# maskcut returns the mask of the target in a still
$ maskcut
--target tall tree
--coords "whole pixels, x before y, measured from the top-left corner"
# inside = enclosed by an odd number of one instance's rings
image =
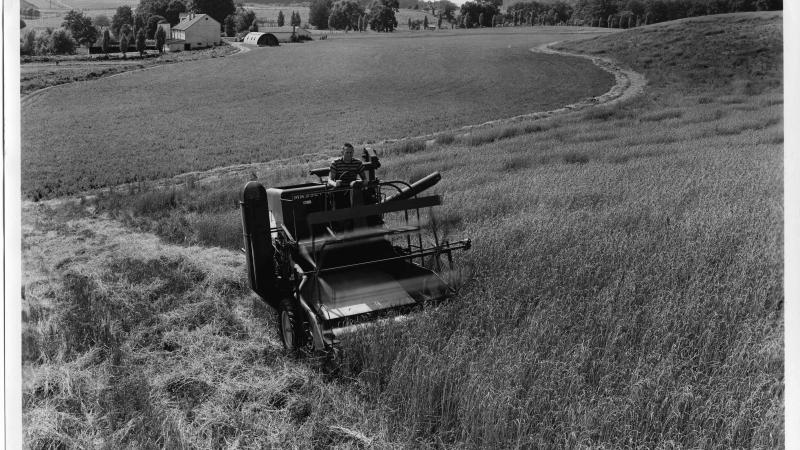
[[[155,31],[155,36],[156,46],[160,54],[163,53],[164,46],[166,41],[166,33],[163,27],[158,27],[156,33]]]
[[[376,31],[383,32],[392,32],[397,26],[397,22],[395,13],[399,8],[398,0],[373,0],[370,9],[369,20],[370,28]]]
[[[277,18],[277,25],[280,27],[284,26],[285,22],[285,18],[283,13],[280,9]]]
[[[171,0],[168,5],[165,11],[164,16],[171,25],[177,24],[180,20],[180,14],[186,12],[187,8],[185,4],[180,0]]]
[[[88,47],[91,47],[97,40],[97,30],[92,23],[92,19],[80,12],[81,11],[71,10],[65,15],[62,23],[62,27],[70,31],[72,38],[79,43]]]
[[[478,24],[478,26],[482,26],[486,23],[481,21],[481,15],[483,15],[483,19],[490,21],[492,17],[498,13],[498,8],[494,3],[482,1],[468,1],[461,5],[461,13],[465,20],[466,27],[469,27],[473,24]],[[514,22],[516,26],[519,22],[520,12],[516,10]]]
[[[137,14],[135,15],[134,16],[134,21],[133,28],[134,34],[137,34],[139,29],[146,29],[149,16],[142,15],[138,14]]]
[[[36,33],[35,38],[34,50],[34,54],[40,55],[44,55],[52,53],[52,40],[51,38],[53,33],[52,29],[48,28],[43,31]]]
[[[423,29],[426,31],[429,25],[428,19],[427,15],[425,15],[423,21]]]
[[[330,16],[331,18],[329,22],[333,28],[338,30],[345,29],[357,29],[359,17],[364,13],[363,7],[355,0],[339,0],[333,4]]]
[[[634,15],[639,16],[645,14],[645,4],[643,0],[627,0],[621,8],[623,10],[630,11]]]
[[[438,2],[439,17],[445,16],[443,17],[448,20],[453,20],[455,17],[455,13],[458,8],[458,6],[452,2],[447,0],[443,0]]]
[[[108,27],[112,24],[108,17],[104,14],[100,14],[96,16],[95,16],[93,20],[93,24],[97,27],[101,29],[104,27]]]
[[[783,10],[783,0],[756,0],[755,6],[758,11],[775,10]]]
[[[252,25],[256,19],[256,13],[251,9],[246,9],[242,7],[238,7],[234,15],[236,27],[237,32],[247,31]]]
[[[120,36],[119,37],[119,47],[120,51],[123,55],[123,58],[126,58],[126,53],[129,47],[130,43],[130,36],[131,30],[130,25],[124,24],[119,31]]]
[[[146,31],[144,28],[140,28],[136,35],[136,48],[140,55],[140,58],[144,56],[146,48]]]
[[[566,22],[570,19],[573,14],[573,7],[569,4],[563,1],[557,1],[551,5],[548,14],[555,23]]]
[[[237,10],[233,0],[189,0],[188,8],[191,12],[207,14],[219,22],[222,23],[225,17]]]
[[[102,40],[101,46],[103,53],[107,56],[108,53],[110,48],[111,40],[111,36],[108,28],[103,29]]]
[[[312,0],[310,7],[308,20],[309,24],[315,26],[319,29],[328,29],[328,21],[330,14],[330,10],[332,6],[332,0]]]
[[[30,55],[34,53],[35,49],[36,31],[32,29],[22,32],[21,45],[21,54]]]
[[[111,27],[111,31],[115,37],[120,38],[120,31],[124,25],[130,26],[129,27],[133,25],[133,13],[130,6],[121,6],[116,9],[116,12],[112,19]]]
[[[72,54],[75,52],[76,42],[73,38],[69,30],[61,28],[54,31],[51,36],[52,48],[53,53],[60,54]]]
[[[236,23],[234,15],[229,15],[224,19],[223,25],[226,36],[231,37],[236,36]]]
[[[670,6],[665,0],[651,0],[646,4],[645,13],[648,18],[648,23],[656,23],[670,20],[671,13]],[[723,11],[727,13],[731,11]]]
[[[136,15],[142,15],[147,17],[155,15],[165,16],[167,9],[169,5],[169,0],[139,0],[139,3],[136,8]]]
[[[151,15],[147,21],[146,32],[148,39],[153,39],[158,28],[158,23],[166,23],[166,18],[162,16],[158,15]]]
[[[615,14],[619,11],[620,4],[622,2],[615,0],[580,0],[575,4],[574,13],[585,20],[592,20],[597,19],[604,24],[603,26],[607,25],[607,20],[608,16]]]
[[[299,13],[293,10],[291,20],[291,25],[294,26],[300,26],[301,24],[301,18]]]

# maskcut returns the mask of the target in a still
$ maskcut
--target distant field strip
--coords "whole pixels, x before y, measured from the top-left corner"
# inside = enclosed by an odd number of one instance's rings
[[[68,62],[60,65],[60,70],[66,69],[72,67],[79,71],[81,69],[85,69],[89,70],[100,67],[110,67],[131,66],[122,68],[120,72],[94,77],[87,79],[75,79],[74,81],[62,82],[33,91],[25,92],[23,88],[21,100],[21,108],[30,107],[42,94],[51,89],[69,84],[95,81],[98,77],[107,78],[111,78],[135,72],[153,69],[166,64],[173,64],[187,61],[180,61],[170,60],[164,61],[163,56],[156,60],[143,60],[137,64],[137,60],[134,58],[122,60],[115,60],[108,62],[90,62],[82,61]],[[234,42],[228,43],[235,48],[234,53],[210,56],[206,55],[207,58],[214,58],[218,57],[231,56],[249,52],[250,48],[240,43]],[[30,72],[35,72],[43,67],[53,66],[53,64],[48,65],[36,63],[32,63],[21,66],[24,74],[28,68]],[[202,59],[205,57],[201,54],[196,57],[196,59]],[[223,47],[214,47],[211,51],[218,49]],[[209,52],[208,48],[202,52]],[[59,70],[57,65],[55,70]]]
[[[535,111],[546,111],[605,93],[615,80],[587,60],[529,52],[529,48],[569,36],[562,31],[513,31],[488,33],[450,33],[434,36],[343,38],[270,48],[256,48],[236,58],[219,58],[168,65],[142,72],[50,89],[22,111],[22,174],[24,195],[35,198],[65,195],[106,186],[170,177],[182,173],[208,170],[216,167],[270,161],[304,154],[326,152],[346,141],[365,143],[434,133],[482,122],[487,118],[510,117]],[[575,37],[592,35],[575,32]]]

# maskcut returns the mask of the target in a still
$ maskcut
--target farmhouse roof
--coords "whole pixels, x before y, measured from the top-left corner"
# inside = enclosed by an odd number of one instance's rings
[[[205,20],[205,21],[210,20],[215,22],[219,24],[217,21],[206,14],[195,14],[187,17],[187,19],[183,20],[174,26],[173,25],[172,29],[177,30],[185,30],[198,23]]]

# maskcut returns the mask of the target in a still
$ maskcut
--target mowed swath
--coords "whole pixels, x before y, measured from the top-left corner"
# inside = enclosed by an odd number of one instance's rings
[[[419,135],[524,113],[555,108],[607,91],[614,79],[584,59],[535,54],[529,49],[545,42],[588,36],[584,34],[548,33],[512,30],[508,32],[449,33],[416,37],[362,36],[259,49],[231,57],[173,65],[50,89],[23,109],[22,126],[23,191],[29,196],[36,191],[48,196],[72,193],[90,188],[161,177],[193,170],[314,153],[338,146],[343,141],[362,142]]]

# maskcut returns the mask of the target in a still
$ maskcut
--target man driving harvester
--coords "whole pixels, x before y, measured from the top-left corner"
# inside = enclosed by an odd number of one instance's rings
[[[342,158],[334,160],[331,164],[328,180],[328,185],[332,187],[344,187],[353,186],[353,183],[356,182],[357,177],[364,181],[365,177],[363,171],[363,164],[361,160],[353,158],[354,150],[353,144],[345,143],[342,149]]]
[[[353,157],[354,153],[354,149],[353,145],[349,143],[344,143],[342,150],[342,157],[333,161],[330,167],[328,181],[328,186],[333,188],[350,187],[349,192],[345,191],[335,192],[333,196],[334,208],[347,208],[362,203],[360,189],[362,182],[365,178],[363,165],[362,161]],[[345,229],[351,229],[357,222],[350,220],[337,225]]]

